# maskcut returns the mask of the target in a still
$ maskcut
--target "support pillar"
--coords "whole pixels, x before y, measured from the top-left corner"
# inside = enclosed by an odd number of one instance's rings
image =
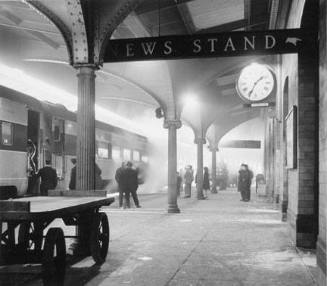
[[[201,200],[204,199],[205,199],[203,193],[203,144],[207,143],[205,142],[207,141],[203,138],[196,138],[195,140],[195,144],[197,144],[197,185],[196,183],[197,191],[197,199]]]
[[[212,170],[211,174],[212,184],[212,188],[211,192],[213,193],[217,193],[217,188],[216,190],[217,185],[216,172],[216,168],[217,162],[216,157],[218,149],[219,148],[213,147],[209,149],[212,153]]]
[[[168,120],[164,122],[164,127],[168,129],[168,213],[180,213],[180,209],[178,208],[177,199],[177,133],[177,129],[181,127],[181,122],[178,120]]]
[[[94,173],[95,167],[95,74],[96,66],[92,65],[83,65],[78,67],[78,100],[77,123],[77,158],[76,181],[76,190],[95,190],[95,177]]]

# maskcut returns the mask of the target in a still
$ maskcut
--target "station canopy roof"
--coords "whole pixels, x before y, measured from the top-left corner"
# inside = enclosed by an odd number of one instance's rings
[[[236,93],[235,81],[241,69],[253,61],[270,63],[272,58],[250,57],[216,58],[161,61],[107,63],[97,72],[96,83],[96,100],[98,107],[131,119],[134,113],[138,114],[159,107],[159,102],[168,105],[172,99],[176,105],[185,105],[190,95],[195,95],[206,111],[201,123],[200,117],[194,110],[185,108],[182,114],[183,121],[196,128],[201,124],[209,125],[213,122],[219,123],[222,119],[226,128],[226,116],[232,117],[230,129],[234,127],[235,122],[241,122],[259,114],[243,109],[243,103]],[[76,70],[70,66],[65,42],[59,30],[42,14],[25,2],[19,1],[0,1],[0,84],[15,88],[23,92],[38,93],[41,100],[45,93],[49,93],[49,86],[54,87],[53,100],[76,108],[77,83]],[[112,39],[147,37],[208,33],[243,30],[268,30],[271,20],[271,6],[274,1],[262,0],[144,0],[132,13],[128,15],[112,34]],[[69,16],[63,0],[41,0],[65,22],[69,23]],[[55,96],[55,92],[62,95]]]

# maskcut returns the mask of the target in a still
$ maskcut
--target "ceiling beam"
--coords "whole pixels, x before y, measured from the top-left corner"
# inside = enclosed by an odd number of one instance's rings
[[[243,19],[239,20],[223,24],[218,26],[212,27],[205,29],[200,30],[196,33],[217,33],[222,32],[231,31],[242,28],[246,27],[247,23],[247,21],[246,19]]]
[[[178,11],[181,17],[186,29],[189,34],[192,34],[196,32],[196,28],[190,12],[189,9],[186,4],[181,4],[183,5],[178,5]]]
[[[228,75],[220,77],[218,77],[216,81],[217,81],[218,86],[224,86],[232,84],[236,85],[235,84],[236,78],[238,74],[231,74],[233,75]]]
[[[133,12],[126,18],[125,17],[124,23],[126,26],[135,37],[147,37],[151,36],[150,32],[148,31],[140,20],[138,16]]]
[[[28,33],[55,49],[58,49],[61,45],[55,41],[51,38],[43,34],[44,31],[39,31],[41,30],[27,28],[23,26],[22,27],[23,20],[15,15],[11,12],[7,10],[0,10],[0,15],[8,20],[14,24],[12,25],[4,24],[0,23],[1,26],[5,26],[9,28],[12,28],[24,31],[26,33]]]
[[[59,45],[56,41],[53,40],[49,37],[40,32],[36,31],[29,31],[29,33],[43,42],[47,44],[52,47],[52,48],[57,49],[60,47],[60,43]]]
[[[145,0],[142,4],[138,6],[135,10],[138,15],[143,14],[150,12],[152,12],[158,10],[159,8],[162,9],[171,8],[189,2],[194,1],[196,0]]]
[[[219,86],[220,90],[227,90],[234,89],[232,90],[236,91],[236,82],[231,82],[230,84],[222,85],[224,86]]]
[[[227,89],[222,90],[221,92],[222,96],[228,96],[236,94],[236,90],[234,86],[233,88]]]
[[[22,19],[16,16],[16,15],[9,11],[4,9],[1,9],[0,11],[0,15],[4,17],[11,22],[16,25],[20,25],[22,23]]]
[[[246,22],[246,25],[245,30],[249,30],[249,28],[251,24],[251,0],[244,0],[244,18]]]

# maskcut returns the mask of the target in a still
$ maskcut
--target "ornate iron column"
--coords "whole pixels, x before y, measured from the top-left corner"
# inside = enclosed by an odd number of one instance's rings
[[[76,190],[95,190],[95,176],[94,172],[95,168],[95,71],[97,67],[95,65],[87,64],[76,66],[78,73],[77,75],[78,79],[78,100],[77,123],[77,159],[76,182]]]
[[[177,201],[177,144],[177,129],[181,127],[181,121],[177,120],[165,120],[164,127],[168,129],[168,213],[180,213],[180,209],[178,208]]]

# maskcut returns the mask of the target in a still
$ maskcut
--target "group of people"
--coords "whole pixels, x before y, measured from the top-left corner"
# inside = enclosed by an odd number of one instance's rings
[[[124,197],[125,199],[125,206],[130,209],[130,196],[132,196],[134,203],[137,208],[141,208],[139,201],[137,191],[139,185],[138,178],[138,173],[137,169],[133,168],[133,164],[130,162],[123,162],[121,167],[116,170],[115,179],[118,185],[119,191],[119,207],[122,208]],[[58,183],[58,179],[56,171],[51,165],[51,161],[46,159],[46,165],[38,171],[34,168],[30,168],[29,170],[35,179],[41,178],[40,191],[41,195],[48,195],[48,190],[55,189]],[[248,202],[251,198],[251,188],[253,176],[253,172],[249,168],[247,164],[242,164],[238,175],[237,186],[241,196],[241,201]],[[177,194],[179,197],[184,184],[184,198],[190,198],[192,191],[192,184],[194,180],[196,184],[198,183],[197,176],[194,176],[194,171],[192,166],[189,165],[185,167],[183,178],[181,172],[177,172]],[[210,179],[208,167],[204,167],[203,180],[203,186],[204,196],[207,197],[210,189]],[[77,161],[74,157],[71,161],[74,165],[71,171],[69,186],[70,190],[76,190],[76,165]],[[95,178],[96,188],[101,188],[102,181],[101,174],[101,170],[96,163],[95,168]],[[32,162],[30,164],[32,167]]]
[[[248,202],[251,198],[251,188],[253,176],[253,172],[249,168],[248,164],[242,164],[239,173],[237,182],[238,190],[241,194],[241,201]],[[188,165],[185,169],[183,178],[181,172],[177,172],[177,195],[180,196],[181,190],[183,186],[184,181],[184,191],[185,195],[184,198],[190,198],[191,196],[192,185],[193,181],[197,184],[197,176],[194,176],[194,172],[192,166]],[[203,180],[203,185],[204,197],[207,197],[210,189],[210,180],[209,171],[208,167],[204,167]]]
[[[185,167],[184,177],[183,175],[183,178],[181,172],[177,172],[177,193],[179,197],[182,188],[183,182],[184,180],[184,198],[190,198],[191,196],[192,184],[195,179],[195,181],[196,185],[198,183],[197,176],[197,174],[194,178],[194,174],[193,167],[189,165]],[[210,189],[210,182],[209,171],[208,167],[204,167],[203,179],[203,183],[202,185],[205,197],[207,197],[208,193]]]
[[[123,162],[121,167],[117,169],[115,176],[115,179],[118,185],[119,191],[119,207],[123,209],[123,201],[125,197],[125,204],[126,208],[130,208],[130,194],[132,197],[136,208],[140,208],[139,200],[138,198],[137,191],[139,183],[138,182],[138,174],[137,170],[133,168],[133,166],[132,162],[128,161],[127,163]]]

